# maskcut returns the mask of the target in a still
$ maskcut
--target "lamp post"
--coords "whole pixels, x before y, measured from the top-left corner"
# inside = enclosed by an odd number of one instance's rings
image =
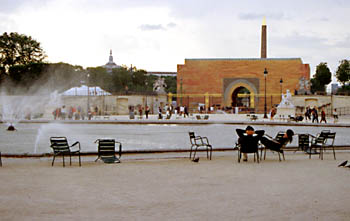
[[[180,81],[180,106],[182,106],[183,99],[182,101],[183,98],[181,97],[183,96],[182,93],[183,88],[183,84],[182,80],[183,80],[181,76]]]
[[[90,91],[89,90],[89,85],[90,81],[89,80],[90,75],[88,72],[87,77],[87,116],[89,120],[90,118],[90,110],[89,97],[90,92],[89,94]]]
[[[148,85],[147,79],[145,83],[146,88],[146,92],[145,90],[146,95],[145,106],[146,106],[145,109],[147,106],[147,96],[148,88],[147,89]]]
[[[266,85],[267,87],[266,82],[266,80],[268,72],[266,68],[265,67],[264,73],[265,87],[264,102],[264,117],[265,119],[269,118],[267,117],[267,113],[266,98]]]
[[[281,96],[282,94],[282,89],[283,79],[281,77],[280,82],[280,86]]]

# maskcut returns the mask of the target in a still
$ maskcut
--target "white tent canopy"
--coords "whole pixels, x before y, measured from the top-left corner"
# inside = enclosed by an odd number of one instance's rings
[[[90,86],[89,88],[85,85],[80,86],[82,87],[74,87],[67,90],[62,93],[61,94],[61,95],[68,96],[87,96],[89,89],[89,95],[92,96],[99,96],[106,95],[110,95],[112,94],[104,90],[97,86]]]

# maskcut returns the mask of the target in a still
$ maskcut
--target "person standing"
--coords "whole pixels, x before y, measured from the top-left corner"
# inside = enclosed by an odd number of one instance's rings
[[[143,117],[143,112],[141,104],[139,107],[139,111],[138,109],[139,113],[139,119],[142,119]]]
[[[321,124],[323,120],[326,124],[327,123],[326,118],[326,114],[324,110],[324,108],[322,108],[321,114],[321,118],[320,122]]]
[[[277,111],[275,107],[274,106],[271,110],[270,115],[270,119],[273,120],[274,116],[275,116]]]
[[[146,119],[148,119],[148,116],[150,111],[148,105],[146,105],[145,110]]]
[[[316,107],[314,107],[311,111],[313,119],[312,117],[312,122],[313,124],[315,120],[318,124],[319,122],[318,117],[318,113],[316,109]]]
[[[162,119],[162,109],[160,106],[158,109],[158,119]]]
[[[334,123],[338,122],[338,117],[337,110],[338,109],[334,108],[333,113]]]
[[[185,104],[184,109],[184,119],[187,115],[188,118],[189,116],[188,108]]]
[[[66,116],[66,110],[65,105],[63,105],[60,112],[61,114],[61,119],[64,120],[65,120]]]
[[[311,111],[309,106],[307,107],[306,108],[305,115],[305,119],[306,121],[311,120],[311,115],[310,117]]]

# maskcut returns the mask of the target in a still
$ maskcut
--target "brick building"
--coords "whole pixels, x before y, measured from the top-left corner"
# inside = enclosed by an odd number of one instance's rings
[[[248,58],[234,59],[228,58],[206,59],[185,59],[185,63],[177,65],[177,83],[178,103],[187,105],[193,108],[199,103],[203,103],[207,106],[218,105],[226,107],[233,107],[237,106],[258,112],[263,112],[265,100],[265,83],[264,70],[267,69],[266,82],[266,97],[268,109],[274,105],[279,103],[282,89],[285,93],[286,89],[290,90],[292,94],[299,89],[301,81],[310,80],[310,68],[308,64],[303,64],[301,58],[266,58],[266,52],[267,48],[266,41],[266,25],[263,23],[262,30],[261,58]]]

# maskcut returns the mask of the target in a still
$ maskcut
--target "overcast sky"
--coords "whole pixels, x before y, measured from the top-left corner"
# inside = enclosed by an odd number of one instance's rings
[[[114,61],[119,65],[135,66],[148,71],[177,71],[177,64],[183,64],[185,58],[260,58],[261,24],[265,15],[268,29],[268,58],[281,58],[300,57],[304,63],[309,63],[311,67],[311,75],[314,75],[315,67],[321,62],[327,62],[332,72],[335,72],[340,60],[350,58],[350,0],[296,0],[290,1],[274,0],[247,0],[243,1],[227,0],[132,0],[106,0],[102,1],[84,0],[0,0],[0,34],[7,32],[16,32],[29,35],[41,43],[44,50],[48,56],[47,61],[52,62],[64,62],[85,67],[93,67],[103,65],[108,61],[109,49],[113,50]]]

